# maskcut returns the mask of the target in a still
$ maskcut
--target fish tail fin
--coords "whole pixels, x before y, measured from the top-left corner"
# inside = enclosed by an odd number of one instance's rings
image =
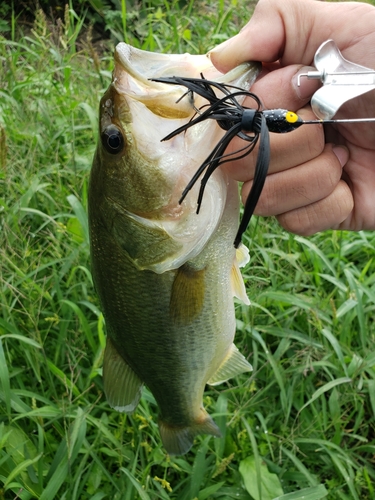
[[[193,445],[195,436],[202,434],[208,434],[217,437],[221,437],[221,433],[217,425],[204,409],[202,409],[203,415],[199,420],[194,421],[191,425],[182,427],[169,424],[161,420],[159,422],[159,429],[162,441],[165,448],[169,455],[181,455],[187,453]]]

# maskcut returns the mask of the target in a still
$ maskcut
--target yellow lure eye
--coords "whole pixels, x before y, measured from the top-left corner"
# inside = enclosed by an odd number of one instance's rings
[[[289,123],[293,123],[297,122],[299,118],[297,114],[291,111],[287,111],[285,116],[285,120]]]

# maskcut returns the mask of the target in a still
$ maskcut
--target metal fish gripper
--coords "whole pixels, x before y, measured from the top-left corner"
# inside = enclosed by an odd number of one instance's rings
[[[345,102],[361,95],[375,89],[375,70],[351,62],[344,58],[333,40],[327,40],[318,49],[315,54],[314,63],[317,71],[310,71],[298,75],[298,86],[302,77],[306,77],[309,79],[319,79],[324,85],[316,91],[311,100],[311,104],[313,112],[319,119],[326,120],[331,120],[338,110]]]

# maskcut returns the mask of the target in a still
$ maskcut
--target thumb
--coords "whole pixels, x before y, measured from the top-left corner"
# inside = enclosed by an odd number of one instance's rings
[[[317,2],[310,0],[282,0],[260,0],[254,11],[253,15],[248,23],[239,34],[221,44],[210,52],[210,56],[213,63],[220,71],[225,72],[246,61],[257,60],[268,63],[276,61],[283,57],[287,45],[292,42],[291,38],[296,39],[299,33],[311,30],[308,25],[313,23],[314,10]],[[311,63],[312,53],[309,61],[303,62],[297,58],[295,62],[306,64]],[[288,33],[292,33],[291,37],[287,37]],[[295,43],[298,49],[299,43]],[[303,26],[303,30],[298,28]]]

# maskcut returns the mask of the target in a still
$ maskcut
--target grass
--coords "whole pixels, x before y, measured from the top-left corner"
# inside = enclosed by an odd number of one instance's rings
[[[84,14],[69,8],[62,21],[51,25],[39,11],[32,30],[23,33],[13,30],[0,40],[0,201],[1,209],[0,304],[0,499],[133,500],[176,499],[180,500],[321,499],[370,500],[375,498],[375,321],[375,233],[326,232],[307,239],[287,234],[272,220],[256,219],[246,236],[252,257],[244,275],[252,307],[237,304],[237,345],[254,365],[254,372],[205,393],[205,404],[223,432],[223,439],[200,436],[188,456],[170,458],[162,450],[156,422],[157,414],[153,396],[146,390],[135,415],[126,416],[111,410],[103,397],[101,367],[105,336],[104,322],[91,281],[86,216],[87,182],[97,134],[97,104],[110,80],[113,42],[94,43],[91,32],[84,25]],[[155,1],[127,8],[127,41],[146,50],[202,52],[236,32],[250,15],[247,2],[161,2]],[[122,23],[110,25],[113,41],[121,36]]]

